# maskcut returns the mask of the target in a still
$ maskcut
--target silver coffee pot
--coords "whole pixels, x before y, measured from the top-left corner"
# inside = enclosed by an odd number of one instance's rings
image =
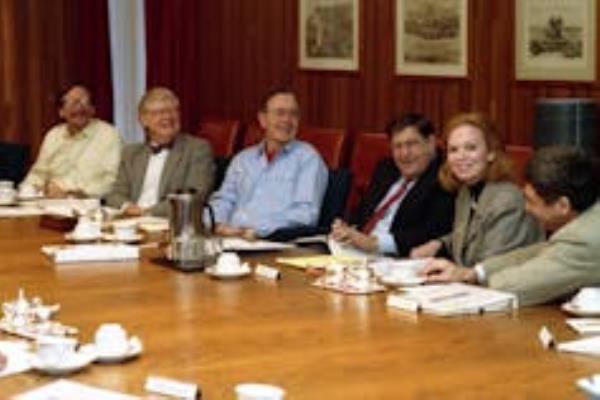
[[[169,239],[170,245],[167,252],[167,257],[175,267],[184,270],[202,270],[207,266],[214,264],[220,250],[218,239],[213,237],[215,223],[213,210],[198,193],[192,191],[169,194],[167,197],[169,204]],[[210,226],[205,226],[203,217],[205,209],[209,218]]]

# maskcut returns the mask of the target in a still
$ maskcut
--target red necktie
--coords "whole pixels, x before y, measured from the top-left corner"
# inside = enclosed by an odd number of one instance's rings
[[[371,217],[368,221],[363,227],[362,232],[366,234],[370,234],[379,221],[383,218],[388,210],[406,191],[410,182],[411,181],[404,181],[393,195],[392,195],[382,204],[377,208]]]

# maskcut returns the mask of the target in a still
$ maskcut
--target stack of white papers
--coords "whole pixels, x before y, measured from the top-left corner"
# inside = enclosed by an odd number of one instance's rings
[[[600,375],[597,374],[590,377],[582,378],[576,381],[577,386],[583,390],[587,393],[592,396],[597,396],[589,398],[595,398],[600,397]]]
[[[567,325],[569,325],[572,329],[581,334],[589,334],[600,333],[600,318],[572,318],[566,320]]]
[[[293,244],[263,240],[257,240],[251,241],[239,238],[224,238],[222,241],[222,247],[224,251],[260,251],[283,250],[292,248],[297,247]]]
[[[141,399],[138,397],[85,385],[74,381],[62,379],[57,381],[44,385],[36,389],[25,392],[13,398],[16,400],[43,400],[66,399],[106,400],[132,400]]]
[[[0,207],[0,217],[7,218],[25,217],[42,215],[44,212],[42,209],[34,205],[27,205],[23,206],[4,206]]]
[[[419,286],[405,289],[405,293],[389,294],[386,305],[416,312],[420,311],[437,315],[446,316],[469,314],[477,314],[485,312],[508,310],[517,308],[517,299],[514,294],[481,287],[458,283]]]
[[[139,259],[139,248],[136,246],[118,243],[110,244],[103,244],[65,245],[56,245],[42,246],[41,251],[52,259],[56,263],[83,262],[112,261],[126,261]]]
[[[592,355],[600,355],[600,335],[591,337],[560,343],[557,346],[557,350],[565,352],[569,352],[585,354]]]

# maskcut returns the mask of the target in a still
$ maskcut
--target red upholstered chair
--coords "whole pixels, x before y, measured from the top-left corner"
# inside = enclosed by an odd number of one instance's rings
[[[241,126],[240,121],[236,120],[216,119],[208,118],[202,120],[197,131],[197,136],[206,140],[211,144],[215,157],[231,157],[235,152],[240,138]]]
[[[256,144],[262,140],[264,136],[264,130],[256,120],[255,120],[247,124],[243,138],[242,144],[241,148],[245,148],[250,146]]]
[[[515,174],[517,178],[517,182],[521,185],[523,185],[525,181],[525,169],[528,162],[533,154],[533,150],[530,146],[511,145],[507,145],[505,149],[506,153],[512,161],[515,169]]]
[[[346,136],[343,129],[325,128],[303,127],[298,133],[298,139],[305,141],[313,145],[319,152],[327,166],[331,169],[338,169],[341,165],[342,162],[343,148]]]
[[[391,153],[388,135],[383,133],[362,132],[357,134],[354,143],[350,161],[350,168],[353,178],[353,183],[347,210],[352,210],[356,207],[368,188],[371,177],[377,164],[382,158],[389,157]]]

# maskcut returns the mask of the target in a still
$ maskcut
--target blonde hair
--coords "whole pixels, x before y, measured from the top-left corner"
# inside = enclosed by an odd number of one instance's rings
[[[148,103],[157,102],[173,102],[177,107],[179,104],[179,100],[175,93],[169,89],[165,87],[153,87],[146,92],[142,97],[139,102],[138,107],[138,113],[141,114],[145,112],[147,107]]]
[[[504,147],[498,134],[495,125],[484,114],[473,112],[471,113],[462,113],[455,116],[448,121],[445,127],[443,135],[443,142],[446,146],[450,135],[456,128],[465,125],[469,125],[474,127],[481,131],[488,150],[489,152],[494,153],[495,156],[488,166],[484,178],[484,182],[515,181],[514,171],[512,161],[509,159],[504,151]],[[441,185],[448,191],[455,192],[463,185],[454,175],[449,167],[447,157],[439,171],[438,176]]]

